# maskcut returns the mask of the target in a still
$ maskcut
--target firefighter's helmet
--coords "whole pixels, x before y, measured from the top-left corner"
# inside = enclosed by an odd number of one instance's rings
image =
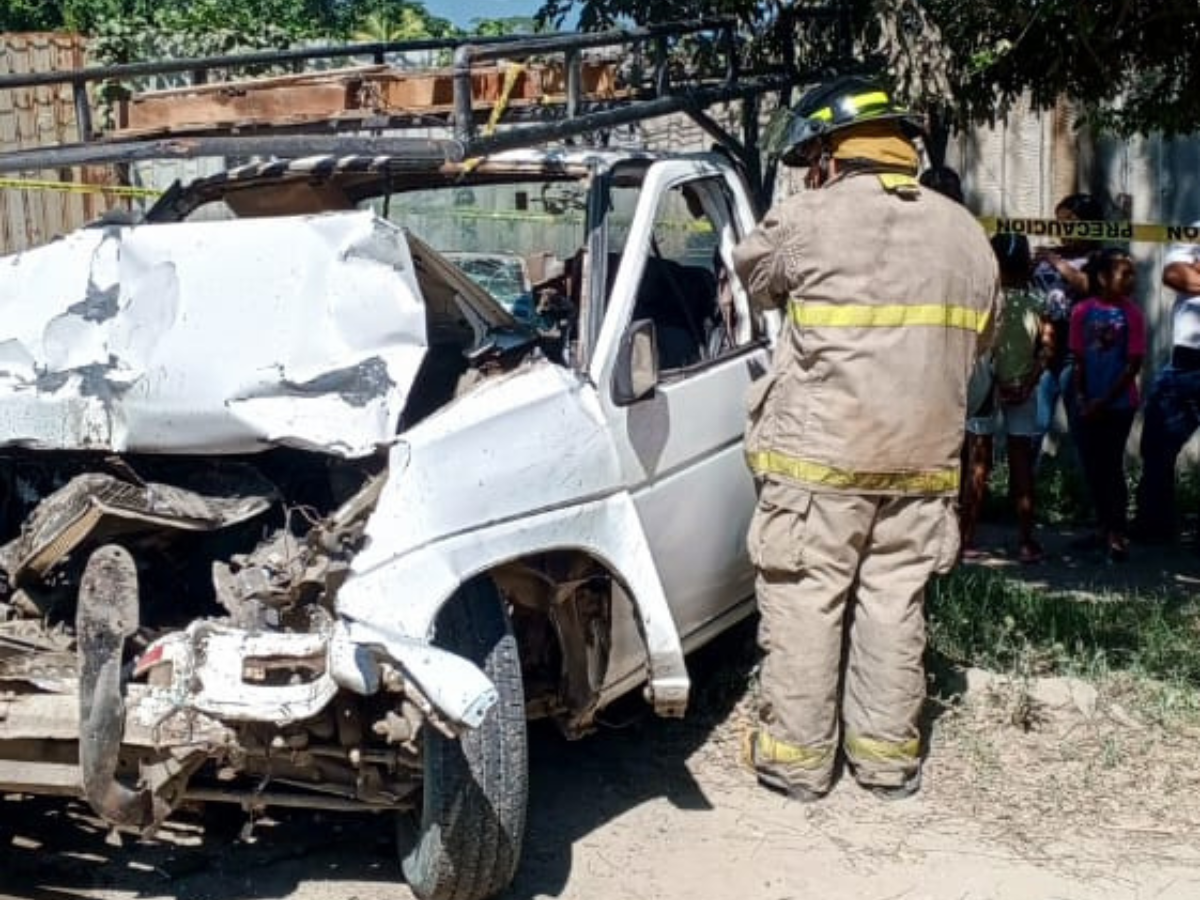
[[[781,161],[786,165],[803,165],[810,161],[815,143],[839,131],[868,123],[895,121],[906,137],[912,138],[924,133],[922,118],[894,102],[889,92],[877,83],[863,76],[851,75],[838,78],[812,87],[791,110],[782,143]]]

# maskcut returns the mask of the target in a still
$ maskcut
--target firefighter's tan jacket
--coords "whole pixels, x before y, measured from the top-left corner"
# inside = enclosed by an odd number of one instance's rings
[[[892,495],[949,495],[958,489],[967,381],[977,355],[989,340],[1000,293],[996,260],[985,233],[965,208],[905,177],[859,173],[793,196],[776,206],[734,252],[735,267],[757,308],[781,308],[786,322],[779,335],[772,371],[752,386],[745,449],[755,475],[813,490]]]

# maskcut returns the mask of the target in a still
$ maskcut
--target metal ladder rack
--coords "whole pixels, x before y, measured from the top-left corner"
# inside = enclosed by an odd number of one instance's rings
[[[80,142],[0,153],[0,173],[165,158],[271,155],[284,158],[323,154],[393,156],[400,165],[418,167],[488,155],[502,150],[581,138],[647,119],[678,113],[687,114],[739,163],[756,190],[762,186],[763,174],[758,145],[759,100],[774,93],[782,106],[789,102],[791,90],[806,79],[789,50],[776,66],[760,71],[742,71],[739,62],[739,33],[734,19],[710,19],[592,33],[425,40],[284,50],[84,68],[70,71],[0,76],[0,89],[71,84]],[[95,134],[87,87],[95,83],[157,75],[190,73],[193,88],[217,86],[209,77],[214,71],[273,65],[307,66],[319,60],[369,57],[381,67],[390,53],[452,53],[452,103],[418,109],[389,110],[377,115],[306,122],[302,124],[264,122],[225,129],[185,130],[155,138]],[[483,68],[524,65],[537,60],[563,73],[563,91],[530,104],[499,109],[478,103],[473,87]],[[619,96],[597,97],[584,91],[583,67],[588,55],[607,52],[627,61]],[[678,74],[672,52],[687,40],[704,47],[716,64],[701,73]],[[788,15],[811,26],[828,22],[841,32],[842,14],[837,6],[792,10]],[[712,118],[705,109],[732,101],[742,101],[740,139]],[[395,136],[395,130],[416,127],[444,132],[444,137]],[[255,84],[251,80],[219,82],[231,89]],[[322,75],[334,76],[347,69],[325,69]]]

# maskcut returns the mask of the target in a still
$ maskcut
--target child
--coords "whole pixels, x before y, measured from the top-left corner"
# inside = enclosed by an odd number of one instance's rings
[[[976,544],[976,531],[992,468],[993,442],[996,415],[994,374],[991,353],[986,351],[978,359],[969,380],[967,394],[967,414],[961,457],[961,472],[959,502],[960,557],[963,561],[971,562],[981,559],[986,555]]]
[[[1034,537],[1034,473],[1035,439],[1038,433],[1036,388],[1045,366],[1042,348],[1044,297],[1030,290],[1031,251],[1025,235],[996,234],[991,241],[999,263],[1004,298],[997,322],[995,343],[991,361],[996,395],[1001,412],[1010,472],[1010,494],[1017,514],[1018,560],[1026,564],[1041,562],[1045,552]],[[985,498],[992,459],[992,432],[982,434],[972,427],[969,419],[965,475],[960,517],[965,561],[975,556],[973,543],[979,512]]]
[[[1010,495],[1017,513],[1018,561],[1028,564],[1040,562],[1044,557],[1043,549],[1034,537],[1034,470],[1037,440],[1039,436],[1037,386],[1048,361],[1043,351],[1042,336],[1049,323],[1044,314],[1044,298],[1030,289],[1031,254],[1028,242],[1023,235],[996,235],[991,241],[999,262],[1004,301],[998,320],[994,356],[997,392],[1003,417],[1010,479]]]
[[[1077,442],[1084,473],[1094,503],[1100,535],[1110,561],[1121,561],[1128,557],[1126,522],[1128,498],[1124,467],[1124,451],[1140,398],[1136,382],[1146,351],[1145,317],[1129,298],[1136,278],[1133,262],[1125,250],[1107,247],[1097,258],[1095,268],[1099,294],[1077,304],[1070,315],[1069,348],[1075,360],[1073,390],[1078,427]]]
[[[1092,266],[1095,255],[1091,241],[1070,237],[1056,247],[1042,247],[1037,250],[1031,278],[1035,289],[1045,295],[1045,316],[1049,323],[1046,335],[1045,351],[1050,359],[1038,387],[1038,428],[1040,436],[1035,449],[1040,449],[1041,439],[1052,430],[1060,393],[1063,398],[1069,426],[1073,433],[1072,404],[1068,402],[1073,377],[1068,358],[1068,338],[1070,314],[1075,303],[1095,294]],[[1103,205],[1090,194],[1073,194],[1065,197],[1056,205],[1054,213],[1057,220],[1064,223],[1103,220]]]

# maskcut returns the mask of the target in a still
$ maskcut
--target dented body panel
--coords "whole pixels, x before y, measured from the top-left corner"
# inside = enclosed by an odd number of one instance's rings
[[[0,443],[41,449],[160,453],[242,453],[280,444],[351,457],[366,456],[395,435],[403,404],[426,347],[425,314],[409,248],[400,229],[365,212],[315,216],[86,229],[3,261],[0,282]]]
[[[533,364],[493,380],[413,430],[390,452],[389,483],[367,528],[368,546],[355,559],[352,574],[339,595],[339,612],[351,619],[387,624],[403,635],[427,635],[439,608],[463,580],[535,553],[577,551],[588,554],[619,575],[636,599],[636,614],[646,639],[653,688],[665,711],[682,711],[688,687],[680,640],[626,483],[596,389],[573,372],[544,364]],[[611,661],[612,668],[626,675],[647,661],[641,655]],[[455,459],[455,466],[435,465],[441,459]]]

